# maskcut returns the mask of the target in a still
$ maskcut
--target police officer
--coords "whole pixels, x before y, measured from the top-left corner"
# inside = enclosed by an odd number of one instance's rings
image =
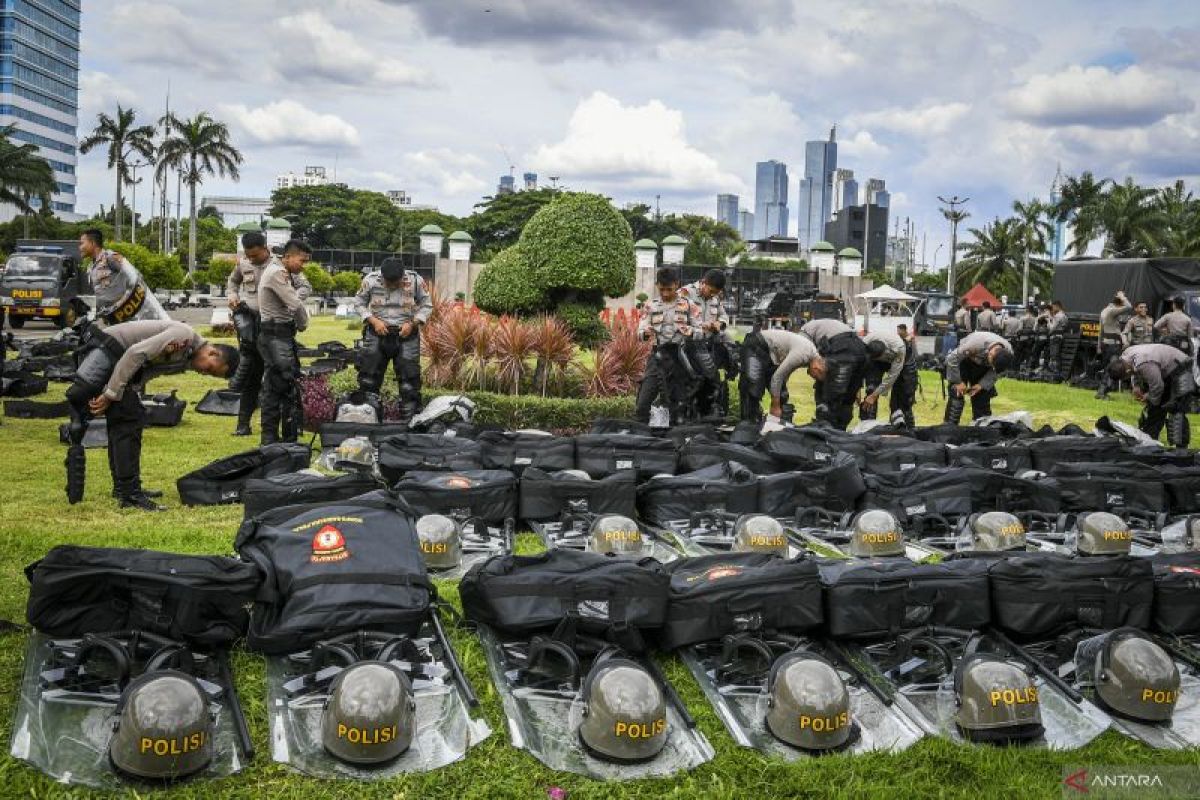
[[[251,434],[250,420],[257,406],[263,379],[264,365],[256,344],[260,325],[258,294],[263,272],[272,263],[277,261],[268,248],[265,236],[260,232],[248,232],[242,236],[243,255],[227,278],[226,291],[238,339],[241,358],[238,371],[230,381],[230,388],[240,393],[238,419],[234,436],[247,436]]]
[[[1126,322],[1122,330],[1121,338],[1123,347],[1127,348],[1134,345],[1149,344],[1153,342],[1154,332],[1154,320],[1149,314],[1147,302],[1138,302],[1135,307],[1134,313]]]
[[[960,340],[972,332],[972,323],[970,311],[964,302],[960,302],[954,314],[954,324],[957,335]]]
[[[762,422],[762,397],[769,390],[771,399],[770,415],[782,420],[788,399],[787,384],[792,372],[804,366],[815,382],[825,379],[826,364],[811,339],[798,333],[775,329],[753,331],[743,341],[743,362],[739,384],[742,420]]]
[[[675,270],[665,266],[657,271],[656,280],[659,297],[647,304],[638,325],[638,334],[641,339],[652,342],[653,346],[638,393],[635,408],[635,420],[649,422],[651,407],[661,394],[666,394],[672,424],[676,424],[684,416],[682,383],[684,371],[681,360],[684,356],[684,345],[699,332],[699,317],[697,308],[679,293],[679,280]]]
[[[356,308],[363,321],[363,347],[358,366],[358,386],[376,403],[388,365],[392,364],[399,385],[400,421],[404,425],[419,411],[421,399],[420,332],[432,312],[432,299],[422,277],[413,271],[404,269],[400,258],[389,258],[384,260],[379,271],[370,273],[363,278],[356,300]]]
[[[1100,381],[1096,394],[1096,399],[1105,399],[1111,387],[1106,366],[1122,351],[1122,330],[1121,317],[1128,312],[1129,306],[1123,291],[1118,291],[1111,301],[1100,313],[1100,334],[1096,345],[1098,372]]]
[[[1046,371],[1048,379],[1054,382],[1059,382],[1065,378],[1065,370],[1061,360],[1063,345],[1069,322],[1061,301],[1055,299],[1051,304],[1048,331],[1048,339],[1046,357]]]
[[[1191,440],[1186,413],[1196,389],[1190,356],[1178,349],[1167,344],[1144,344],[1129,347],[1110,364],[1109,371],[1113,380],[1125,380],[1136,374],[1138,384],[1134,388],[1134,398],[1146,405],[1139,421],[1139,429],[1156,440],[1166,423],[1168,445],[1179,448],[1186,448]]]
[[[135,267],[120,254],[105,248],[103,233],[96,229],[88,229],[81,234],[79,246],[81,256],[91,260],[88,270],[88,279],[94,291],[97,305],[96,316],[107,325],[114,325],[135,320],[164,320],[170,318]]]
[[[1172,310],[1161,317],[1154,325],[1154,330],[1158,333],[1160,342],[1177,348],[1189,355],[1192,351],[1192,338],[1195,333],[1195,328],[1190,316],[1184,312],[1185,302],[1182,297],[1175,297],[1171,299]]]
[[[1043,369],[1045,361],[1045,356],[1049,341],[1050,315],[1050,305],[1043,303],[1039,308],[1034,325],[1034,334],[1027,374],[1035,379],[1039,376]]]
[[[813,341],[826,364],[826,377],[815,382],[814,394],[817,407],[816,418],[844,430],[852,419],[855,398],[862,385],[867,359],[866,346],[849,325],[833,319],[819,319],[810,321],[800,328],[800,333]]]
[[[973,419],[991,415],[991,399],[996,396],[995,385],[1001,374],[1011,367],[1012,350],[1007,340],[995,333],[978,332],[966,337],[946,359],[946,378],[950,385],[944,421],[956,425],[960,423],[967,397],[971,398]]]
[[[161,510],[141,484],[140,461],[145,412],[138,395],[138,389],[155,376],[188,367],[206,375],[226,377],[235,369],[239,359],[237,350],[231,346],[209,344],[186,324],[169,320],[140,320],[88,331],[74,379],[66,394],[70,409],[67,492],[70,503],[80,502],[83,496],[85,460],[82,443],[90,417],[104,415],[107,423],[109,463],[115,494],[122,508],[134,507],[146,510]]]
[[[1030,370],[1037,323],[1037,310],[1033,304],[1028,304],[1024,308],[1018,323],[1019,327],[1014,338],[1009,338],[1014,350],[1014,363],[1013,370],[1024,376]]]
[[[729,351],[730,341],[726,329],[729,323],[729,318],[723,302],[723,293],[726,281],[725,272],[714,269],[708,271],[702,279],[682,287],[679,293],[698,308],[699,326],[699,335],[686,343],[686,351],[690,361],[704,383],[696,395],[698,415],[706,417],[713,413],[713,407],[720,393],[721,378],[718,370],[724,368],[728,377],[736,368]],[[724,414],[726,408],[720,408],[717,413]]]
[[[261,322],[257,348],[264,363],[264,379],[261,400],[261,443],[265,445],[281,441],[296,442],[302,422],[302,411],[297,383],[300,373],[300,367],[295,336],[309,324],[307,310],[291,278],[300,273],[311,254],[311,247],[303,241],[292,239],[286,244],[280,260],[269,264],[262,274],[258,291]]]
[[[896,333],[905,345],[905,359],[902,371],[891,391],[889,405],[891,424],[899,424],[901,421],[910,428],[915,426],[914,405],[919,383],[917,360],[916,337],[908,331],[907,324],[898,324]]]
[[[875,419],[879,398],[891,395],[904,369],[907,353],[906,342],[897,334],[884,330],[868,331],[863,337],[868,357],[865,373],[865,384],[867,393],[859,405],[859,419],[864,420]],[[890,412],[894,415],[897,409],[893,407]]]
[[[995,312],[992,309],[990,301],[984,300],[982,303],[982,309],[977,316],[975,323],[975,331],[997,332],[997,320]]]
[[[1021,318],[1015,313],[1008,313],[1004,317],[997,332],[1001,333],[1010,343],[1015,345],[1016,340],[1019,335],[1022,325]]]

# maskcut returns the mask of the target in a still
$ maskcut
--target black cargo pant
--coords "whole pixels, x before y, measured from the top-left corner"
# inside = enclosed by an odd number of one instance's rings
[[[1139,420],[1139,427],[1144,433],[1158,440],[1165,424],[1168,426],[1168,443],[1175,447],[1187,447],[1190,442],[1190,428],[1186,415],[1197,388],[1192,372],[1192,362],[1185,361],[1169,376],[1165,378],[1163,395],[1158,404],[1147,403]]]
[[[1048,335],[1044,334],[1036,334],[1033,339],[1031,347],[1027,370],[1031,373],[1040,369],[1043,365],[1043,360],[1049,341]]]
[[[680,361],[683,356],[679,344],[668,343],[656,346],[648,358],[643,378],[638,390],[635,406],[634,420],[648,424],[652,407],[661,395],[669,408],[672,426],[682,420],[684,415],[683,400],[687,381],[687,377]]]
[[[234,325],[238,338],[240,359],[237,371],[230,380],[229,388],[240,394],[238,417],[239,427],[248,425],[254,412],[258,408],[264,373],[264,362],[257,345],[261,323],[259,315],[256,311],[243,304],[233,312]]]
[[[827,340],[821,353],[826,363],[826,378],[814,384],[814,398],[816,405],[816,419],[830,424],[845,431],[853,417],[854,403],[857,394],[862,387],[868,359],[864,342],[854,332],[845,332]]]
[[[1045,368],[1050,378],[1061,379],[1065,377],[1062,361],[1062,353],[1064,342],[1064,335],[1060,333],[1053,333],[1048,338],[1045,360]]]
[[[294,443],[297,439],[302,425],[303,417],[298,381],[300,376],[300,364],[297,351],[295,326],[290,323],[263,322],[260,327],[258,342],[258,350],[264,364],[264,377],[261,398],[261,444],[268,444],[282,441]]]
[[[918,378],[915,360],[906,360],[901,372],[889,394],[889,422],[896,423],[898,412],[904,423],[912,427],[915,423],[913,408]],[[870,393],[879,387],[890,368],[890,364],[885,364],[868,359],[865,378],[865,392]],[[878,404],[868,411],[860,407],[859,414],[860,420],[873,420],[877,418]]]
[[[745,339],[742,346],[739,382],[740,417],[743,421],[762,422],[764,418],[762,401],[774,377],[776,366],[771,359],[769,349],[764,339],[756,332],[751,332]],[[781,391],[780,405],[786,406],[790,398],[785,384]]]
[[[982,389],[970,398],[973,420],[992,415],[991,400],[999,394],[994,387],[990,389]],[[965,359],[960,365],[960,372],[963,382],[969,389],[977,385],[982,378],[992,369],[986,365],[981,365]],[[950,396],[948,403],[948,410],[955,402],[956,398],[953,386],[948,389]]]
[[[1097,359],[1096,372],[1099,382],[1099,391],[1103,395],[1112,389],[1112,382],[1108,372],[1109,363],[1122,352],[1122,340],[1110,337],[1103,337]]]
[[[381,337],[368,326],[364,326],[362,347],[358,355],[358,384],[361,391],[375,395],[379,394],[389,363],[393,366],[398,383],[398,394],[400,406],[400,423],[407,423],[420,409],[422,379],[420,360],[420,335],[414,323],[413,333],[406,337],[399,336],[399,328],[389,327],[388,333]]]
[[[727,393],[723,391],[723,380],[720,373],[721,368],[729,369],[729,361],[725,345],[716,334],[700,339],[690,339],[685,345],[685,353],[696,377],[695,398],[696,411],[699,417],[704,418],[716,413],[724,415],[727,410]]]
[[[136,388],[137,376],[123,391],[121,399],[110,404],[105,413],[107,428],[107,455],[115,493],[122,498],[141,492],[140,459],[146,415]],[[102,393],[120,356],[120,347],[110,340],[84,355],[77,368],[75,378],[65,394],[70,407],[69,440],[70,445],[81,445],[89,422],[93,416],[87,404]]]

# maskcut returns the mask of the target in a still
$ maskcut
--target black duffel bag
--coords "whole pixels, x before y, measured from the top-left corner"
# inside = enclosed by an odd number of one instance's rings
[[[1058,483],[1050,478],[1035,477],[1025,478],[977,468],[963,467],[958,470],[970,483],[973,512],[1000,511],[1015,513],[1031,511],[1053,514],[1061,512],[1062,506]]]
[[[675,474],[677,467],[677,451],[675,443],[668,439],[630,434],[584,434],[576,437],[576,467],[596,478],[601,478],[619,471],[634,469],[641,480],[660,473]]]
[[[186,555],[145,550],[62,545],[52,548],[44,558],[25,567],[30,586],[26,615],[29,624],[45,635],[57,637],[79,637],[89,633],[141,630],[199,647],[227,648],[246,633],[248,621],[247,605],[257,596],[262,577],[255,566],[230,557]]]
[[[1159,470],[1153,467],[1129,462],[1118,463],[1057,463],[1049,473],[1058,485],[1062,500],[1062,510],[1069,512],[1086,512],[1104,510],[1119,512],[1129,510],[1158,513],[1169,510],[1169,498]]]
[[[67,401],[45,402],[17,399],[4,401],[4,416],[28,419],[60,419],[70,416],[70,406]]]
[[[177,480],[177,488],[181,501],[186,505],[214,505],[239,502],[245,483],[252,478],[264,478],[282,474],[296,472],[309,466],[311,451],[307,446],[294,443],[276,443],[219,459],[202,468],[186,474]]]
[[[870,437],[852,434],[824,425],[815,424],[788,428],[765,434],[762,438],[759,447],[777,461],[791,468],[818,468],[829,464],[839,453],[852,456],[860,467],[864,462],[869,446]]]
[[[669,650],[701,642],[720,640],[724,635],[745,632],[782,632],[801,633],[820,626],[824,619],[821,584],[816,561],[806,557],[789,560],[762,553],[731,553],[680,559],[666,566],[670,581],[667,618],[658,638],[662,649]]]
[[[688,440],[681,448],[679,454],[679,468],[681,472],[693,472],[713,465],[732,461],[740,464],[758,475],[766,475],[785,471],[786,467],[768,454],[754,447],[718,441],[704,437],[695,437]]]
[[[638,560],[612,558],[596,553],[559,548],[533,556],[499,555],[473,566],[460,582],[460,594],[466,618],[509,634],[523,636],[554,632],[557,637],[570,643],[575,632],[598,636],[636,653],[645,650],[649,639],[663,625],[667,615],[669,577],[661,563],[649,557]]]
[[[381,491],[342,502],[284,506],[242,523],[236,542],[237,551],[264,574],[262,590],[251,614],[247,643],[251,649],[272,655],[305,650],[319,640],[354,631],[367,630],[414,635],[426,619],[437,594],[427,575],[416,531],[414,514],[404,502]]]
[[[471,439],[456,437],[446,437],[440,434],[405,433],[391,436],[378,441],[378,465],[380,473],[389,484],[398,481],[408,473],[415,471],[445,471],[482,469],[482,453],[479,443]]]
[[[196,413],[226,416],[238,416],[241,398],[240,392],[226,389],[215,389],[208,391],[195,407]]]
[[[379,442],[391,436],[404,434],[408,432],[409,428],[407,424],[397,423],[385,423],[379,424],[355,422],[331,422],[321,424],[319,428],[320,449],[323,451],[335,448],[347,439],[355,437],[365,437],[374,442]]]
[[[1200,552],[1182,552],[1178,553],[1152,555],[1148,560],[1152,563],[1154,586],[1153,629],[1164,634],[1177,635],[1192,635],[1200,633]]]
[[[7,374],[1,379],[0,396],[23,398],[34,396],[46,392],[49,384],[46,378],[27,371],[20,371],[13,373]]]
[[[950,466],[975,468],[1012,475],[1032,469],[1032,457],[1026,443],[1022,440],[1008,443],[978,443],[961,445],[950,449],[948,454]]]
[[[939,515],[951,519],[967,515],[973,511],[971,482],[962,469],[939,467],[920,467],[910,470],[889,474],[869,474],[864,476],[868,491],[862,502],[862,508],[881,508],[890,511],[903,523],[916,516]]]
[[[415,471],[409,473],[393,487],[395,493],[404,498],[418,516],[440,514],[460,519],[474,518],[485,522],[499,524],[510,518],[515,519],[517,511],[517,478],[512,472],[501,470],[460,470],[455,472]]]
[[[865,435],[865,447],[859,467],[866,473],[888,473],[905,471],[924,466],[935,467],[944,467],[947,463],[947,447],[942,443],[926,442],[905,436],[889,435]]]
[[[643,521],[662,526],[674,520],[687,520],[695,511],[714,511],[736,513],[751,513],[756,511],[758,498],[757,476],[737,462],[727,462],[682,475],[656,477],[642,482],[637,488],[637,509]]]
[[[1172,514],[1191,514],[1200,513],[1200,467],[1196,466],[1186,467],[1159,467],[1158,473],[1166,489],[1169,509]]]
[[[915,564],[904,557],[866,560],[820,559],[820,576],[824,588],[826,628],[834,638],[878,638],[893,636],[902,631],[932,625],[974,630],[985,627],[990,621],[988,565],[983,561],[966,559],[933,563]]]
[[[913,431],[913,435],[918,440],[956,446],[971,444],[997,444],[1006,438],[1000,426],[966,426],[948,423],[938,425],[917,427]]]
[[[1153,568],[1149,559],[1126,556],[1073,557],[1047,553],[1016,554],[992,565],[990,575],[994,623],[1004,631],[1022,638],[1048,637],[1075,627],[1110,629],[1126,626],[1146,628],[1151,624],[1154,595]]]
[[[828,464],[818,469],[779,473],[760,477],[758,483],[758,509],[760,513],[781,518],[791,518],[797,509],[814,507],[836,512],[842,512],[855,509],[866,491],[866,484],[856,461],[849,455],[838,455]]]
[[[168,393],[162,393],[141,397],[141,402],[146,413],[146,425],[160,427],[174,427],[181,423],[188,402],[177,397],[176,390],[172,390]]]
[[[598,435],[627,434],[646,436],[654,435],[655,431],[649,424],[629,419],[605,418],[596,418],[589,429],[589,434]]]
[[[258,478],[247,481],[241,493],[241,500],[244,506],[244,520],[285,505],[291,505],[342,501],[379,489],[381,484],[370,474],[355,472],[331,476],[313,473],[297,472],[278,475],[266,478]]]
[[[634,470],[618,472],[601,479],[582,479],[577,476],[549,473],[531,466],[521,474],[519,489],[519,517],[528,521],[544,521],[556,519],[565,512],[589,512],[599,514],[619,514],[630,517],[636,516],[637,482]]]
[[[573,438],[556,436],[537,432],[517,432],[485,431],[479,435],[477,440],[481,449],[482,468],[511,470],[519,475],[528,467],[535,467],[548,472],[575,468],[575,442]]]
[[[1029,440],[1029,445],[1034,469],[1048,473],[1052,471],[1055,465],[1062,463],[1109,463],[1121,460],[1126,447],[1118,438],[1072,435],[1053,435],[1047,437]]]
[[[1182,449],[1166,449],[1157,444],[1136,444],[1127,447],[1121,458],[1122,461],[1128,461],[1161,468],[1177,468],[1186,469],[1198,466],[1197,457],[1197,451]]]

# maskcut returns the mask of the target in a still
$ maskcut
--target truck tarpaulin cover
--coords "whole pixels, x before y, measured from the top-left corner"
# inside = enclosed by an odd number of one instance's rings
[[[1054,269],[1054,297],[1062,299],[1069,313],[1089,313],[1096,314],[1110,302],[1116,291],[1123,289],[1127,297],[1134,303],[1145,301],[1151,304],[1151,314],[1159,313],[1156,303],[1169,297],[1179,290],[1200,290],[1200,260],[1188,258],[1153,258],[1149,259],[1091,259],[1057,263]]]

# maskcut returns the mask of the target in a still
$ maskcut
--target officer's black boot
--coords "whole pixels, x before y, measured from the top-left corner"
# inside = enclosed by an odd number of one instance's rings
[[[165,507],[156,503],[141,486],[140,469],[140,457],[142,442],[142,429],[139,427],[127,428],[128,423],[113,425],[114,420],[110,417],[110,440],[109,447],[113,469],[114,490],[121,508],[136,508],[147,511],[166,511]]]
[[[960,424],[965,407],[965,398],[951,389],[947,401],[944,417],[944,422],[950,424],[956,425]]]
[[[1190,442],[1190,427],[1186,415],[1181,412],[1171,412],[1168,417],[1166,426],[1167,434],[1167,441],[1169,446],[1180,449],[1186,449]]]

